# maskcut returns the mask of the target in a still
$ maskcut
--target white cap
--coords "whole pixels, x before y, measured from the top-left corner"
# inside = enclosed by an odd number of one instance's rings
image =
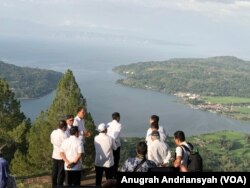
[[[108,125],[104,124],[106,123],[103,123],[99,124],[97,129],[99,132],[103,132],[104,130],[108,128]]]

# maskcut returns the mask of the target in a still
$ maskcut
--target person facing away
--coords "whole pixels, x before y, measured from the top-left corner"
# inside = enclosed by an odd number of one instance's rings
[[[96,151],[95,160],[96,180],[96,186],[101,186],[102,180],[103,171],[105,171],[106,179],[112,179],[113,177],[113,167],[114,163],[113,150],[116,150],[117,148],[116,144],[114,139],[108,135],[107,134],[107,128],[108,126],[103,123],[102,123],[100,124],[99,124],[97,129],[99,133],[94,139],[95,151]]]
[[[0,157],[0,188],[6,188],[7,184],[7,181],[10,175],[9,165],[7,161],[8,160],[6,160],[2,157]]]
[[[147,151],[147,145],[144,141],[137,143],[136,153],[136,157],[134,158],[129,158],[127,159],[122,167],[121,171],[124,172],[148,172],[150,168],[158,167],[157,166],[154,161],[148,160],[146,159]]]
[[[71,115],[66,115],[66,119],[67,127],[66,134],[68,138],[70,135],[70,129],[73,125],[74,120],[74,116],[70,114]]]
[[[86,114],[86,110],[85,108],[81,106],[82,107],[78,107],[77,112],[77,114],[75,118],[74,119],[73,126],[77,126],[79,131],[79,139],[81,139],[84,145],[85,141],[85,137],[89,137],[91,133],[86,130],[85,127],[85,123],[84,118]]]
[[[113,150],[114,160],[114,178],[118,177],[117,176],[117,174],[120,158],[120,153],[121,141],[120,136],[121,138],[121,133],[122,125],[118,122],[120,122],[120,114],[118,112],[114,112],[112,115],[112,117],[113,121],[108,123],[108,130],[107,134],[112,137],[115,141],[117,148],[116,150]]]
[[[78,138],[79,134],[79,132],[78,127],[74,126],[72,126],[70,130],[70,137],[64,140],[61,146],[60,150],[60,154],[62,158],[64,161],[64,168],[67,173],[67,185],[72,186],[80,185],[81,178],[82,164],[81,160],[82,156],[84,153],[84,149],[83,145],[82,140]]]
[[[152,131],[157,130],[159,131],[160,135],[160,140],[164,142],[166,142],[167,137],[166,132],[164,128],[164,127],[159,125],[159,116],[155,115],[152,115],[149,120],[150,127],[149,128],[147,131],[145,140],[146,140],[148,146],[150,145],[151,141],[151,136],[150,136],[152,132]]]
[[[185,140],[185,135],[183,131],[176,131],[174,134],[174,141],[177,147],[176,148],[176,156],[174,162],[174,167],[179,168],[181,172],[187,172],[187,166],[189,154],[189,152],[185,150],[182,146],[183,144],[191,150],[192,150],[192,148]]]
[[[63,185],[64,179],[65,179],[64,162],[60,154],[60,148],[62,144],[62,143],[67,137],[66,133],[65,132],[67,128],[67,125],[65,120],[60,120],[59,122],[58,129],[52,131],[51,135],[50,136],[51,142],[53,145],[53,149],[52,158],[53,162],[52,175],[52,186],[54,187],[58,185]]]
[[[151,138],[152,142],[149,146],[148,149],[148,159],[154,161],[158,167],[166,166],[169,162],[171,157],[171,153],[169,149],[169,146],[165,143],[161,141],[160,140],[160,135],[158,131],[154,130],[151,134]]]

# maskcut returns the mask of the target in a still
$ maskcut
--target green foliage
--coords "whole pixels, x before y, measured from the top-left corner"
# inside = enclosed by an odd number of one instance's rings
[[[13,158],[15,151],[18,149],[23,152],[26,152],[26,134],[29,130],[29,120],[26,120],[26,118],[23,113],[20,112],[20,105],[19,101],[15,100],[14,93],[10,90],[8,85],[4,80],[0,79],[0,149],[3,154],[3,155],[9,162]]]
[[[21,176],[25,176],[30,173],[31,168],[30,165],[27,160],[27,157],[24,155],[18,150],[15,152],[14,158],[11,163],[10,169],[11,167],[11,173],[14,174],[19,174]]]
[[[0,62],[0,77],[6,79],[6,80],[9,84],[11,89],[15,94],[17,98],[34,98],[43,96],[54,90],[58,82],[62,75],[62,73],[57,72],[49,70],[44,70],[35,68],[19,67],[11,64],[7,64],[1,61]]]
[[[86,130],[90,131],[93,134],[90,137],[85,139],[84,149],[86,154],[84,157],[84,165],[89,168],[93,167],[95,157],[94,140],[95,135],[97,135],[97,133],[96,129],[94,125],[94,122],[90,113],[87,113],[85,116],[85,126]]]
[[[250,97],[250,89],[249,85],[250,81],[250,62],[244,61],[234,57],[226,56],[224,57],[217,57],[202,59],[171,59],[167,61],[159,62],[149,62],[132,64],[124,66],[119,66],[114,68],[114,71],[126,76],[126,78],[118,81],[118,83],[134,87],[155,90],[168,93],[187,92],[204,95],[227,96]]]
[[[1,79],[0,80],[0,121],[1,129],[2,129],[6,130],[4,131],[11,130],[21,123],[25,120],[25,118],[24,114],[20,112],[20,102],[15,99],[14,94],[9,88],[7,82]]]
[[[50,142],[50,135],[52,131],[58,127],[59,120],[64,119],[66,114],[75,114],[78,106],[86,106],[86,100],[82,95],[80,89],[77,84],[73,75],[72,71],[68,70],[63,76],[61,80],[59,81],[55,97],[52,104],[46,112],[41,112],[40,116],[36,120],[33,125],[28,136],[28,153],[26,161],[29,165],[31,169],[28,171],[26,175],[30,175],[35,174],[46,172],[50,172],[52,168],[51,163],[52,165],[51,155],[52,157],[52,145]],[[95,128],[93,120],[90,113],[87,112],[85,122],[86,129],[91,131],[93,134],[90,138],[86,138],[86,142],[85,146],[86,156],[84,163],[87,167],[93,165],[94,153],[93,139],[95,134]],[[17,175],[22,174],[22,169],[15,170]],[[23,158],[18,156],[17,161]]]

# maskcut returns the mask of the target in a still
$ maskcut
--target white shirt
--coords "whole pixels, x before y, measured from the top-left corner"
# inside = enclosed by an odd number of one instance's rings
[[[70,128],[74,125],[70,126],[72,125],[67,125],[67,131],[66,129],[65,133],[67,136],[68,138],[70,135]]]
[[[111,122],[107,124],[109,125],[107,134],[113,138],[114,139],[117,146],[117,148],[121,146],[121,142],[120,140],[122,125],[118,122],[115,120],[114,120]]]
[[[77,116],[74,118],[73,126],[78,126],[79,134],[80,132],[79,137],[79,139],[82,139],[84,145],[85,141],[85,136],[82,134],[86,131],[85,127],[85,123],[84,119],[82,119]]]
[[[58,128],[58,129],[52,131],[51,135],[50,136],[51,142],[53,145],[53,149],[52,158],[58,160],[62,160],[61,156],[60,155],[60,148],[62,143],[67,137],[67,136],[64,131]]]
[[[95,149],[96,153],[95,158],[95,165],[101,167],[106,167],[108,168],[113,166],[114,165],[113,150],[116,150],[117,148],[115,141],[112,137],[109,136],[105,133],[99,133],[99,135],[95,136],[94,141]]]
[[[84,149],[82,141],[77,137],[73,135],[70,136],[70,137],[63,141],[62,146],[61,144],[60,152],[63,152],[70,163],[74,162],[77,157],[78,154],[80,154],[84,153]],[[81,162],[81,158],[80,159],[77,163],[72,169],[68,169],[65,162],[65,170],[73,170],[73,171],[77,170],[81,170],[82,168]]]
[[[155,162],[157,166],[160,166],[162,164],[169,163],[169,161],[171,157],[171,153],[169,149],[169,146],[165,143],[157,139],[157,140],[152,141],[148,148],[148,160],[151,160]]]
[[[161,126],[160,125],[158,131],[160,135],[160,140],[164,142],[166,142],[167,137],[165,129]],[[147,143],[148,147],[152,142],[151,137],[152,130],[150,127],[147,131],[146,135],[146,139],[145,139]]]
[[[182,149],[181,146],[177,146],[176,149],[176,157],[178,156],[182,158],[181,162],[181,164],[182,164],[186,166],[187,166],[187,163],[189,154],[185,149],[184,147],[182,151]],[[185,145],[186,146],[191,150],[190,146],[188,145],[186,141],[185,141],[181,143],[181,145]],[[183,153],[185,155],[182,157]]]

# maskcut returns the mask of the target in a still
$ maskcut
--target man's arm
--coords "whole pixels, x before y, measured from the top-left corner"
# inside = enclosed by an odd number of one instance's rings
[[[70,163],[70,162],[67,158],[64,152],[60,152],[60,155],[64,161],[67,167]]]

